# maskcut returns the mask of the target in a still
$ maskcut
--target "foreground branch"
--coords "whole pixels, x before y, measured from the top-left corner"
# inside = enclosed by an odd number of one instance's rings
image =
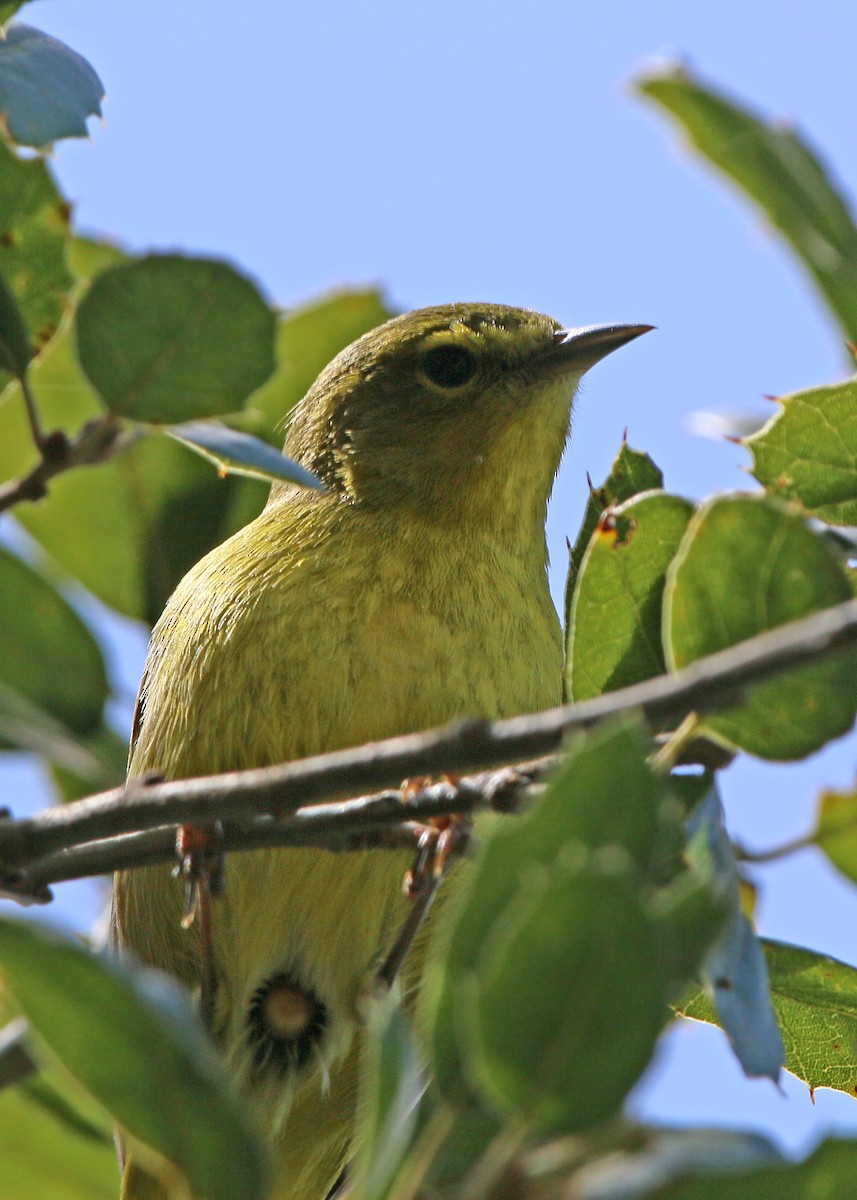
[[[506,812],[518,809],[531,796],[534,784],[556,760],[544,760],[431,785],[406,795],[399,788],[340,802],[302,807],[293,814],[274,821],[266,815],[245,822],[225,824],[217,846],[225,852],[248,851],[264,848],[309,847],[337,851],[365,849],[414,850],[426,821],[454,814],[471,813],[489,808]],[[15,879],[7,880],[8,887],[32,900],[49,899],[46,888],[51,884],[117,871],[176,861],[176,828],[172,825],[85,843],[28,862]]]
[[[301,810],[318,803],[398,785],[403,778],[479,769],[557,752],[566,734],[636,710],[651,722],[679,724],[689,712],[705,713],[739,703],[747,686],[810,661],[816,662],[857,644],[857,599],[766,633],[697,662],[675,674],[662,676],[590,700],[533,715],[493,722],[471,721],[268,768],[168,782],[140,781],[64,806],[51,808],[23,821],[0,820],[0,886],[25,890],[26,866],[53,854],[100,840],[189,823],[242,823],[245,836],[263,836],[261,828],[248,832],[248,823],[258,817],[274,818],[285,829],[284,818],[294,817],[293,831],[311,826],[320,838],[324,822],[313,824]],[[396,792],[397,801],[378,800],[373,821],[390,825],[419,815]],[[346,807],[340,824],[325,830],[322,842],[306,841],[299,844],[340,844],[360,828],[354,809]],[[105,871],[118,865],[98,858],[94,847],[86,847],[89,861]],[[146,844],[148,852],[162,854],[164,832]],[[70,877],[37,872],[41,882]],[[363,814],[372,798],[363,798]],[[125,850],[113,843],[120,859]],[[376,816],[387,805],[383,818]]]

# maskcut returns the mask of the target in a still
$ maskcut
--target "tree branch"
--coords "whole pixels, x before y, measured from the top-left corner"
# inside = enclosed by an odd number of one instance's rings
[[[450,798],[451,809],[435,796],[425,809],[407,804],[398,791],[315,812],[307,806],[398,784],[403,778],[488,767],[557,752],[566,734],[636,710],[650,721],[679,723],[689,712],[704,713],[739,703],[747,686],[811,661],[818,661],[857,644],[857,599],[763,634],[697,662],[672,675],[665,675],[574,705],[502,721],[466,721],[441,729],[405,736],[282,765],[209,777],[163,782],[142,780],[68,805],[50,808],[25,820],[0,820],[0,887],[26,892],[27,865],[52,854],[58,871],[73,847],[82,847],[77,862],[96,864],[98,870],[113,869],[117,860],[106,861],[90,843],[182,824],[220,820],[228,827],[240,822],[247,849],[266,836],[307,837],[286,844],[341,845],[351,836],[365,836],[366,820],[376,826],[444,812],[467,810],[466,787]],[[149,841],[113,843],[117,853],[161,856],[166,842],[163,832]],[[40,867],[32,882],[45,883],[72,875],[50,875]],[[278,828],[265,829],[252,818],[276,818]]]
[[[274,821],[267,814],[244,822],[226,822],[220,843],[224,852],[238,852],[277,847],[311,847],[336,851],[364,849],[414,850],[424,827],[418,823],[453,814],[470,813],[488,808],[506,812],[517,810],[530,796],[536,783],[556,761],[547,759],[431,785],[406,795],[398,788],[345,801],[301,807],[293,814]],[[45,902],[51,899],[48,885],[110,872],[176,861],[176,826],[166,825],[151,829],[87,842],[33,859],[0,880],[0,887],[9,894],[30,902]]]
[[[75,438],[71,439],[60,429],[46,435],[41,433],[37,424],[31,427],[41,456],[39,462],[25,476],[0,485],[0,513],[23,501],[34,501],[45,497],[50,480],[71,468],[105,462],[136,436],[114,416],[95,417],[86,423]],[[28,404],[31,423],[35,420],[34,409]]]

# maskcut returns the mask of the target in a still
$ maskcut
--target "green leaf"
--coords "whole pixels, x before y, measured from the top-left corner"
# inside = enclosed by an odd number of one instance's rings
[[[811,839],[827,856],[831,863],[847,878],[857,883],[857,791],[843,792],[828,789],[821,793],[815,831]]]
[[[438,1191],[442,1194],[464,1180],[505,1128],[496,1116],[479,1107],[447,1109],[449,1117],[447,1133],[433,1154],[426,1175],[427,1195],[433,1195]],[[458,1190],[452,1190],[451,1195],[458,1195]]]
[[[66,260],[66,248],[69,236],[69,207],[57,190],[50,171],[41,159],[20,159],[0,141],[0,272],[19,306],[25,327],[29,332],[30,355],[39,351],[51,338],[58,328],[73,282]]]
[[[22,6],[27,0],[9,0],[5,3],[0,3],[0,25],[5,25],[10,19]]]
[[[565,628],[569,628],[569,615],[577,576],[583,557],[604,510],[613,505],[619,504],[642,492],[662,488],[663,476],[660,470],[647,454],[634,450],[624,440],[603,485],[596,489],[591,489],[580,531],[574,544],[569,550],[570,558],[565,597]]]
[[[99,1142],[76,1131],[49,1111],[28,1089],[21,1087],[0,1091],[0,1159],[3,1171],[3,1191],[16,1200],[44,1200],[48,1195],[53,1200],[116,1200],[118,1181],[115,1150],[111,1144]]]
[[[218,423],[197,421],[167,428],[165,432],[218,466],[222,473],[236,474],[269,481],[286,481],[317,490],[324,490],[324,486],[313,473],[280,453],[260,439]]]
[[[31,702],[19,693],[0,681],[0,749],[12,748],[42,755],[53,767],[58,767],[90,785],[84,788],[81,794],[92,791],[100,777],[100,767],[97,759],[87,748],[88,739],[76,736],[64,725],[38,705]]]
[[[87,60],[60,41],[24,24],[14,24],[0,38],[0,116],[13,141],[23,146],[42,148],[63,137],[88,137],[87,118],[94,115],[101,116],[100,103],[104,96],[104,88],[97,74]]]
[[[661,492],[646,492],[611,510],[591,539],[579,568],[568,624],[566,659],[566,688],[569,701],[579,701],[662,674],[666,669],[662,644],[662,599],[667,569],[678,548],[694,507],[689,501]]]
[[[362,1200],[386,1200],[411,1145],[416,1127],[419,1102],[425,1086],[418,1053],[407,1021],[396,998],[390,996],[372,1005],[366,1036],[362,1069],[362,1087],[357,1140],[359,1150],[353,1173],[353,1193]]]
[[[565,853],[579,853],[604,847],[636,864],[641,876],[657,858],[660,808],[669,798],[669,783],[653,773],[646,760],[649,745],[633,724],[621,724],[575,739],[567,760],[540,801],[516,821],[501,820],[482,825],[483,849],[439,934],[442,952],[432,956],[427,969],[426,998],[435,1077],[444,1096],[453,1103],[478,1103],[479,1093],[472,1082],[472,1031],[460,1023],[464,994],[492,930],[503,925],[525,895],[534,869],[549,872]]]
[[[247,427],[254,433],[279,446],[282,442],[282,427],[285,417],[306,392],[317,376],[336,354],[357,338],[393,316],[377,291],[344,290],[286,313],[279,325],[277,336],[277,368],[273,376],[253,396],[246,409]]]
[[[82,1137],[115,1149],[112,1123],[104,1109],[90,1098],[57,1064],[52,1068],[40,1063],[38,1073],[25,1080],[22,1087],[29,1097],[57,1120]]]
[[[6,371],[19,379],[23,379],[33,353],[20,309],[3,276],[0,273],[0,371]]]
[[[172,255],[151,255],[133,262],[117,265],[98,274],[79,306],[76,319],[77,350],[81,366],[106,407],[114,413],[145,422],[173,423],[235,411],[274,371],[275,316],[251,281],[223,262]]]
[[[765,953],[772,997],[786,1050],[786,1067],[813,1090],[822,1086],[857,1094],[857,969],[837,960],[788,944],[762,939],[761,944]],[[681,1015],[718,1025],[711,1001],[702,991],[681,1006]]]
[[[816,154],[795,131],[782,123],[768,122],[716,91],[699,83],[684,67],[673,65],[637,80],[637,90],[661,106],[678,121],[696,149],[761,207],[770,222],[783,234],[815,282],[848,337],[857,339],[857,228],[845,200]]]
[[[0,546],[0,682],[40,708],[76,734],[91,734],[99,727],[108,690],[105,666],[99,646],[89,629],[68,603],[50,583],[15,555]]]
[[[697,1177],[672,1180],[663,1187],[641,1193],[629,1193],[627,1200],[645,1197],[649,1200],[720,1200],[839,1200],[852,1192],[857,1162],[857,1140],[827,1140],[810,1157],[798,1164],[766,1165],[760,1164],[738,1174],[729,1163],[727,1170],[717,1170],[715,1164]],[[579,1200],[590,1200],[590,1195],[583,1190]]]
[[[48,928],[19,920],[0,919],[0,964],[4,976],[31,1023],[65,1067],[135,1137],[149,1145],[181,1168],[193,1189],[208,1200],[264,1200],[266,1172],[258,1139],[247,1123],[246,1106],[234,1093],[221,1065],[174,983],[158,973],[109,964]]]
[[[88,756],[87,772],[81,773],[69,765],[53,759],[51,763],[51,775],[60,799],[64,802],[80,799],[94,791],[106,790],[124,783],[127,774],[128,744],[127,737],[121,736],[108,726],[103,725],[95,734],[79,742],[79,748]]]
[[[638,884],[623,855],[611,859],[603,852],[585,862],[559,862],[549,870],[532,871],[521,887],[511,912],[507,910],[491,931],[462,992],[467,1010],[475,1022],[473,1071],[491,1101],[530,1122],[539,1133],[574,1132],[599,1123],[615,1113],[649,1061],[666,1017],[666,981],[656,942],[655,927],[643,907]]]
[[[758,634],[851,598],[851,589],[840,562],[826,540],[812,532],[800,514],[765,497],[736,494],[720,495],[702,506],[691,521],[669,570],[664,597],[664,626],[667,663],[671,671]],[[837,657],[790,672],[749,689],[742,704],[719,715],[704,718],[702,733],[765,759],[790,760],[804,757],[851,728],[857,707],[857,654],[843,650]]]
[[[218,478],[207,465],[165,437],[143,437],[125,453],[98,468],[65,473],[52,482],[48,496],[37,505],[19,504],[14,515],[57,563],[103,601],[128,616],[154,622],[181,576],[205,553],[233,531],[231,507],[241,480]],[[65,322],[58,336],[33,365],[30,378],[47,428],[57,425],[71,432],[102,410],[71,352],[70,322]],[[17,477],[34,464],[34,452],[22,403],[11,400],[0,407],[0,478]],[[76,241],[73,246],[73,260],[80,273],[98,269],[121,256],[108,244]],[[246,480],[251,490],[261,486]]]
[[[841,384],[811,389],[777,399],[779,409],[763,428],[741,441],[753,453],[752,473],[770,494],[799,502],[808,513],[831,524],[857,526],[857,380]]]

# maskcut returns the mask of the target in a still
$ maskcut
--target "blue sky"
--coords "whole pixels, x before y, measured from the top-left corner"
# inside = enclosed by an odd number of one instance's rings
[[[857,196],[854,132],[857,7],[849,0],[701,4],[686,0],[496,3],[319,2],[297,6],[250,0],[241,5],[153,0],[144,5],[93,0],[63,5],[45,0],[25,7],[21,18],[61,38],[88,57],[106,82],[105,125],[92,124],[93,140],[59,145],[54,165],[81,229],[118,238],[134,250],[178,248],[228,257],[248,270],[278,304],[293,305],[340,285],[378,284],[401,309],[454,300],[488,300],[539,308],[571,325],[607,321],[653,322],[659,330],[602,363],[585,383],[575,409],[573,440],[558,481],[548,523],[555,595],[561,604],[566,535],[575,535],[586,494],[586,472],[603,479],[627,426],[632,444],[653,454],[671,489],[692,497],[748,485],[746,453],[732,445],[691,436],[687,417],[696,410],[769,414],[763,397],[841,378],[847,367],[841,339],[788,253],[755,212],[686,154],[672,128],[630,93],[630,79],[653,60],[679,56],[708,79],[767,113],[798,124],[821,151],[850,195]],[[804,1151],[825,1130],[857,1131],[857,1101],[823,1090],[811,1105],[806,1089],[789,1078],[781,1095],[770,1084],[745,1081],[713,1029],[689,1025],[667,1038],[659,1061],[638,1096],[640,1111],[666,1120],[729,1123],[768,1131],[787,1148]],[[853,780],[857,739],[853,735],[804,765],[786,768],[741,761],[725,777],[730,829],[753,846],[775,845],[807,829],[818,787]],[[761,931],[857,962],[857,894],[810,852],[759,873]],[[140,630],[100,620],[124,694],[133,696],[146,644]],[[8,803],[21,813],[44,797],[31,765],[16,759],[0,768]],[[97,905],[92,887],[60,888],[58,912],[71,923],[88,924]]]

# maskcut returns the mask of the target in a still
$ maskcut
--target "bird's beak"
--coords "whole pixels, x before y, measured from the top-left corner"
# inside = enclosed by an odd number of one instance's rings
[[[619,325],[598,325],[559,330],[554,335],[554,346],[540,357],[540,363],[554,370],[574,372],[582,374],[607,355],[654,328],[650,325],[640,324],[623,324]]]

